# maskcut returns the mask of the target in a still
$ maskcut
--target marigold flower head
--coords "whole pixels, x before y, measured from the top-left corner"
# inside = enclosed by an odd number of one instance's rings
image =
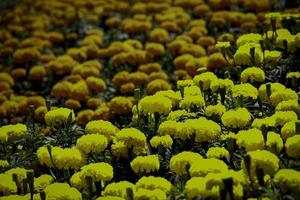
[[[91,163],[82,167],[81,166],[80,177],[81,179],[85,180],[85,178],[89,176],[92,177],[93,181],[110,181],[113,177],[113,168],[110,164],[102,162],[98,162],[100,163]]]
[[[113,140],[112,139],[119,130],[116,126],[114,126],[111,122],[103,120],[94,120],[87,123],[87,124],[85,128],[85,133],[88,134],[98,134],[106,136],[109,141]]]
[[[189,170],[191,176],[193,177],[197,176],[197,177],[201,176],[205,176],[209,173],[218,173],[223,172],[228,170],[228,167],[224,161],[214,158],[210,158],[206,159],[198,160],[197,161],[192,163]]]
[[[116,135],[116,137],[117,141],[121,141],[124,142],[125,145],[130,148],[131,147],[144,147],[146,143],[146,137],[143,132],[142,132],[135,128],[122,128]]]
[[[221,117],[226,110],[225,106],[221,104],[216,104],[218,105],[210,105],[205,108],[205,115],[208,117],[217,116]]]
[[[45,120],[46,124],[51,126],[57,123],[60,123],[67,122],[68,119],[71,114],[71,121],[73,122],[75,120],[75,116],[74,111],[67,108],[58,108],[53,110],[48,111],[45,115]]]
[[[162,114],[167,114],[171,111],[172,105],[172,101],[168,98],[163,96],[155,95],[153,96],[147,96],[140,100],[139,104],[139,108],[143,114],[152,114],[156,112]]]
[[[229,153],[227,149],[223,147],[210,147],[206,153],[207,158],[216,158],[218,159],[223,158],[227,158],[229,155]]]
[[[241,82],[248,82],[248,81],[252,82],[256,81],[257,82],[263,82],[265,79],[265,74],[263,70],[257,67],[250,67],[246,68],[246,69],[242,71],[241,76]]]
[[[293,191],[299,191],[300,183],[300,172],[294,169],[280,169],[275,175],[273,179],[276,185],[277,185],[283,190],[291,189]]]
[[[176,173],[178,175],[182,175],[187,174],[188,170],[187,167],[192,165],[195,162],[200,161],[203,159],[201,155],[197,153],[186,151],[185,151],[173,156],[170,161],[170,169]]]
[[[91,153],[98,153],[106,149],[107,145],[108,144],[107,139],[104,135],[94,134],[89,134],[87,135],[81,136],[81,137],[77,139],[76,146],[78,149],[86,154]]]
[[[160,145],[166,148],[170,148],[172,146],[173,142],[172,138],[168,135],[164,135],[166,136],[156,136],[152,137],[152,139],[150,141],[151,146],[155,148],[158,148]]]
[[[239,148],[245,148],[246,151],[252,151],[260,149],[264,149],[265,142],[262,133],[259,129],[253,128],[255,129],[243,130],[239,131],[237,135],[236,136],[237,146],[238,144]]]
[[[127,197],[127,188],[131,188],[134,192],[136,187],[134,184],[133,184],[127,181],[121,181],[119,182],[115,182],[108,184],[105,188],[103,192],[103,195],[107,197],[108,196],[114,196],[121,197],[126,199]]]
[[[131,161],[130,165],[133,170],[136,174],[143,173],[148,173],[156,171],[158,171],[160,167],[160,163],[158,157],[159,156],[153,155],[149,155],[147,156],[139,156],[133,159],[133,161]]]
[[[136,200],[151,199],[155,199],[166,200],[167,198],[166,193],[161,190],[157,189],[151,190],[141,188],[137,190],[135,194],[135,198]]]
[[[152,190],[158,189],[164,191],[165,193],[169,193],[170,192],[172,188],[172,184],[166,179],[161,177],[147,176],[149,177],[144,176],[137,181],[136,186],[137,189],[141,188],[145,189]]]
[[[287,155],[291,157],[298,158],[300,155],[300,149],[299,145],[300,139],[300,135],[295,135],[293,136],[292,136],[287,139],[285,144],[286,150]]]
[[[241,97],[241,96],[245,98],[249,97],[250,98],[254,100],[257,99],[258,93],[257,89],[252,85],[249,83],[246,83],[242,84],[234,85],[232,89],[232,95],[234,98]]]
[[[276,92],[272,92],[271,97],[270,95],[270,99],[273,105],[275,106],[281,102],[283,101],[292,100],[298,100],[298,96],[296,92],[294,90],[290,89],[284,89],[282,90],[277,90]]]
[[[199,85],[200,80],[203,84],[203,89],[205,90],[209,89],[212,82],[217,80],[218,79],[216,75],[212,72],[204,72],[206,73],[201,73],[203,74],[198,75],[193,78],[195,85]]]
[[[66,183],[54,183],[49,185],[45,188],[46,198],[48,199],[67,200],[82,200],[82,197],[80,192],[76,189],[71,187]]]
[[[242,128],[246,127],[249,122],[250,122],[251,118],[251,116],[249,112],[246,108],[238,108],[235,110],[230,110],[226,112],[223,114],[221,119],[223,124],[227,127],[234,128]]]

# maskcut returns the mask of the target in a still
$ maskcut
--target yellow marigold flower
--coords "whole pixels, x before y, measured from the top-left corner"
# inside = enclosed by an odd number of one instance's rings
[[[139,156],[133,159],[134,160],[130,162],[130,165],[133,170],[136,174],[143,173],[148,173],[156,171],[158,171],[160,167],[160,163],[158,157],[155,155],[150,155],[146,156]]]
[[[269,12],[265,14],[265,18],[268,19],[272,19],[281,20],[281,13],[279,12]]]
[[[81,80],[77,82],[71,86],[71,92],[70,96],[75,99],[81,101],[83,101],[87,99],[90,93],[89,94],[89,89],[87,84],[86,81],[82,80]]]
[[[86,177],[89,176],[93,178],[93,181],[110,181],[113,177],[113,168],[110,164],[102,162],[98,162],[100,163],[91,163],[82,167],[81,166],[80,176],[82,180],[85,180]]]
[[[138,200],[150,199],[161,200],[166,200],[167,198],[166,193],[161,190],[157,189],[153,190],[149,190],[141,188],[140,189],[136,191],[135,195],[135,199]]]
[[[246,151],[252,151],[260,149],[264,149],[264,144],[265,146],[264,139],[264,138],[261,131],[259,129],[253,128],[255,129],[243,130],[239,131],[236,137],[237,144],[239,148],[245,148]]]
[[[151,190],[152,190],[158,189],[164,191],[165,193],[169,193],[170,192],[172,188],[172,184],[167,180],[164,178],[160,177],[148,176],[149,177],[144,176],[137,181],[136,186],[137,190],[140,188]]]
[[[66,81],[61,81],[63,82],[59,82],[55,84],[52,88],[52,93],[56,99],[63,99],[69,97],[71,94],[72,88],[72,84],[70,82]]]
[[[149,43],[150,42],[146,43],[145,48],[147,55],[151,58],[158,56],[162,56],[165,52],[164,46],[162,44],[158,43],[151,43],[153,42]]]
[[[155,96],[161,96],[169,98],[172,102],[172,107],[176,107],[181,99],[182,99],[181,96],[180,92],[178,91],[174,92],[176,91],[170,90],[165,90],[163,91],[159,91],[155,93]]]
[[[221,127],[215,122],[211,120],[208,120],[204,117],[200,117],[199,119],[193,120],[187,120],[183,123],[185,123],[189,124],[187,125],[194,128],[195,137],[195,141],[198,142],[211,141],[217,139],[221,132]]]
[[[194,85],[195,86],[192,86],[184,87],[184,95],[189,96],[193,96],[202,95],[201,91],[199,87]]]
[[[251,116],[249,112],[246,108],[238,108],[234,110],[230,110],[224,113],[221,119],[223,124],[227,127],[234,128],[242,128],[246,127],[249,122],[250,122],[251,118]]]
[[[9,101],[11,100],[7,101],[6,101],[1,105],[6,111],[7,116],[14,115],[16,115],[19,111],[19,104],[17,102],[13,101]]]
[[[82,200],[82,196],[80,192],[76,189],[71,187],[66,183],[54,183],[52,184],[47,186],[44,191],[45,191],[46,195],[46,199],[67,200]]]
[[[219,187],[215,186],[209,189],[206,187],[207,179],[206,179],[203,177],[193,177],[187,181],[185,187],[185,191],[187,195],[188,199],[193,199],[198,197],[199,196],[206,198],[210,197],[214,198],[218,198],[219,196]]]
[[[168,31],[164,30],[166,29],[156,28],[151,31],[149,37],[150,35],[150,41],[154,42],[163,43],[168,42],[170,38],[168,37],[170,37]]]
[[[245,44],[250,43],[255,43],[259,44],[259,41],[263,39],[262,38],[261,34],[253,33],[248,33],[250,34],[245,34],[240,36],[237,40],[236,42],[238,47],[239,47]]]
[[[194,177],[205,176],[209,173],[218,173],[223,172],[228,170],[228,167],[224,161],[214,158],[209,158],[207,159],[197,160],[197,161],[192,163],[189,170],[191,176]]]
[[[261,129],[261,128],[264,124],[267,127],[275,127],[275,118],[271,116],[272,117],[267,117],[259,119],[259,118],[254,119],[254,121],[253,121],[251,126],[254,128]]]
[[[262,169],[263,169],[265,175],[269,175],[272,176],[278,171],[279,167],[279,161],[278,157],[274,154],[266,150],[257,150],[255,151],[251,151],[247,153],[250,157],[250,173],[249,175],[254,179],[256,179],[256,170],[258,167]],[[244,161],[242,161],[242,167],[245,173],[247,174],[247,170]]]
[[[52,147],[51,149],[52,161],[50,155],[46,146],[42,146],[37,150],[36,154],[40,163],[40,164],[45,165],[49,167],[55,167],[59,169],[77,169],[81,167],[85,162],[85,158],[78,149],[74,148],[65,148],[65,149],[58,147]]]
[[[13,168],[9,170],[4,173],[5,175],[9,175],[9,176],[13,177],[13,174],[16,174],[19,184],[20,182],[22,186],[23,184],[23,179],[24,181],[27,177],[27,172],[33,172],[32,170],[28,170],[23,168],[16,167],[18,168]]]
[[[133,147],[145,147],[146,141],[146,137],[143,132],[142,132],[135,128],[124,128],[117,133],[116,132],[116,137],[117,141],[121,141],[125,143],[125,144],[128,148]]]
[[[194,96],[187,96],[189,95],[185,96],[184,97],[180,102],[179,107],[182,109],[187,109],[185,110],[191,109],[197,107],[203,107],[205,104],[204,99],[202,95]]]
[[[94,115],[94,111],[91,109],[85,109],[80,111],[79,111],[76,117],[76,123],[79,125],[84,125],[86,124],[93,119]]]
[[[74,187],[79,190],[83,189],[86,185],[86,180],[82,180],[80,176],[81,176],[81,172],[79,171],[80,172],[76,172],[71,176],[70,181],[71,186]]]
[[[291,121],[297,121],[297,117],[298,118],[296,113],[292,111],[276,111],[274,115],[271,117],[274,117],[275,122],[275,126],[282,126]]]
[[[152,81],[147,84],[147,93],[150,95],[152,95],[159,91],[163,91],[172,89],[171,88],[171,85],[165,80],[160,79],[156,79]]]
[[[185,87],[192,86],[194,85],[194,81],[192,80],[178,80],[177,83],[177,88],[180,89],[181,87]]]
[[[168,116],[167,119],[168,120],[176,120],[182,116],[188,113],[186,110],[174,110],[176,111],[171,111]]]
[[[174,156],[173,155],[170,161],[170,169],[176,173],[178,176],[187,174],[187,167],[192,165],[195,162],[200,161],[203,159],[201,155],[200,154],[188,151],[184,151]]]
[[[299,79],[300,77],[300,72],[289,72],[286,76],[286,78],[294,78],[292,77]]]
[[[84,135],[77,139],[76,146],[78,149],[86,154],[91,153],[98,153],[103,151],[106,149],[108,142],[106,137],[102,135],[96,134],[87,134],[89,135]]]
[[[206,90],[210,88],[211,82],[218,80],[217,76],[212,72],[206,72],[204,73],[203,73],[194,77],[193,80],[195,84],[195,85],[199,85],[200,80],[203,84],[203,89]]]
[[[100,92],[104,91],[106,89],[106,85],[104,81],[102,79],[95,77],[91,76],[87,78],[86,81],[87,84],[89,89],[97,93]]]
[[[127,181],[122,181],[118,182],[115,182],[108,184],[105,188],[103,192],[103,196],[114,196],[121,197],[127,199],[127,191],[126,193],[127,188],[131,188],[134,192],[136,187],[134,184],[133,184]]]
[[[292,100],[298,100],[298,96],[296,92],[294,90],[290,89],[285,89],[283,90],[279,90],[275,92],[272,92],[271,97],[270,95],[270,99],[273,105],[275,106],[281,102],[283,101]]]
[[[27,130],[27,129],[26,125],[18,123],[18,124],[11,125],[7,125],[0,127],[0,142],[4,143],[8,141],[9,140],[13,140],[23,135]]]
[[[156,136],[152,137],[152,139],[150,141],[151,146],[155,148],[158,148],[160,145],[166,148],[168,148],[172,147],[173,142],[172,138],[168,135],[164,135],[166,136]]]
[[[217,48],[227,48],[231,46],[230,42],[228,41],[223,41],[225,42],[218,41],[216,45]]]
[[[299,191],[300,183],[300,172],[296,170],[292,169],[280,169],[275,175],[273,179],[275,184],[279,186],[283,191],[291,190],[294,191]]]
[[[217,116],[221,117],[225,112],[226,110],[225,106],[219,103],[220,104],[214,105],[210,105],[206,107],[205,111],[205,115],[208,117]]]
[[[212,81],[210,85],[210,89],[214,92],[215,92],[220,89],[225,89],[225,91],[227,91],[233,87],[234,85],[233,81],[229,79],[219,79]]]
[[[93,120],[88,123],[85,128],[85,133],[88,134],[98,134],[106,136],[109,141],[113,140],[112,139],[118,131],[119,131],[117,127],[112,124],[111,122],[103,120]]]
[[[300,149],[299,145],[300,139],[300,135],[296,135],[289,137],[286,141],[285,146],[286,148],[286,152],[288,156],[298,158],[300,155]]]
[[[235,98],[242,96],[242,97],[246,98],[248,97],[253,99],[253,100],[257,99],[258,93],[257,89],[252,85],[249,83],[246,83],[242,84],[234,85],[232,89],[232,96]]]
[[[277,61],[281,58],[282,54],[280,51],[273,51],[265,50],[265,58],[264,56],[265,62],[270,62],[274,61],[273,62]]]
[[[52,176],[45,174],[38,177],[39,178],[34,178],[34,190],[38,192],[40,192],[44,190],[47,186],[54,182],[54,178]]]
[[[139,108],[143,114],[147,115],[148,114],[152,114],[156,112],[160,113],[161,114],[168,114],[171,110],[172,106],[172,102],[169,98],[161,96],[155,95],[153,96],[147,96],[140,100],[139,103]]]
[[[7,160],[0,160],[0,167],[3,168],[9,167],[10,165]]]
[[[218,158],[216,159],[223,158],[227,158],[229,155],[229,153],[226,148],[222,147],[210,147],[206,153],[207,158]]]
[[[69,116],[71,113],[71,121],[73,122],[75,120],[75,116],[74,111],[67,108],[59,108],[52,110],[48,111],[45,115],[45,121],[47,125],[52,126],[56,124],[57,123],[62,123],[67,122]]]
[[[17,187],[15,182],[14,182],[11,174],[0,174],[0,180],[1,178],[0,187],[0,191],[5,195],[7,195],[12,194],[17,192]]]
[[[42,81],[45,76],[47,75],[46,68],[43,66],[35,66],[31,68],[30,67],[29,76],[29,80]]]
[[[266,144],[267,150],[268,150],[274,153],[278,153],[282,150],[283,146],[283,141],[280,135],[281,134],[278,134],[274,132],[268,132],[267,135],[267,139]]]
[[[281,136],[284,141],[285,141],[290,137],[295,135],[296,133],[296,122],[294,121],[289,121],[291,122],[287,122],[281,129]]]
[[[128,98],[127,97],[123,97],[119,96],[121,97],[114,97],[110,102],[110,111],[114,113],[121,114],[127,114],[131,112],[132,110],[133,105],[132,101]]]
[[[127,145],[123,142],[117,142],[113,144],[112,143],[111,150],[113,155],[119,158],[119,157],[126,158],[127,158],[128,154],[128,150]]]
[[[300,108],[299,104],[297,100],[286,100],[288,101],[283,101],[277,104],[276,108],[274,109],[277,111],[294,111],[296,113],[300,113]]]
[[[252,82],[256,81],[257,82],[263,82],[265,79],[265,74],[263,70],[257,67],[250,67],[246,68],[246,69],[242,71],[241,76],[241,82],[248,82],[248,81]]]
[[[246,43],[242,45],[237,49],[237,50],[234,55],[234,59],[236,63],[236,64],[241,65],[252,65],[252,58],[250,54],[250,49],[253,48],[255,49],[255,56],[254,54],[255,63],[261,63],[263,59],[263,53],[259,44],[255,43]]]
[[[266,85],[269,84],[271,85],[271,94],[275,93],[277,91],[286,89],[285,88],[285,86],[279,83],[275,82],[276,83],[270,83],[262,84],[259,88],[258,90],[260,98],[263,100],[268,101],[269,99],[267,95],[267,89]]]
[[[1,72],[0,75],[0,82],[3,82],[1,81],[6,82],[11,86],[14,86],[14,79],[13,78],[9,73],[5,72]]]
[[[176,131],[177,125],[178,123],[174,120],[168,120],[163,122],[162,122],[159,127],[158,132],[162,135],[174,135],[174,134]]]

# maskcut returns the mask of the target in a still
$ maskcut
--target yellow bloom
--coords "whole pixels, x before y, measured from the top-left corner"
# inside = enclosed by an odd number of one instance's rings
[[[128,154],[128,149],[125,143],[124,145],[124,142],[117,142],[113,144],[112,143],[111,150],[113,155],[119,158],[120,157],[127,158]]]
[[[34,190],[38,192],[40,192],[44,190],[46,186],[47,186],[54,182],[54,180],[52,176],[45,174],[38,177],[39,178],[34,178]]]
[[[187,114],[188,112],[185,110],[174,110],[176,111],[171,111],[168,116],[167,119],[168,120],[176,120],[182,116],[183,115]]]
[[[293,191],[299,191],[300,183],[300,172],[296,170],[292,169],[280,169],[275,175],[273,179],[276,184],[277,185],[284,191],[290,189]]]
[[[0,180],[1,178],[0,185],[0,191],[3,192],[4,195],[13,194],[11,193],[16,193],[17,191],[17,187],[15,182],[14,182],[11,174],[0,174]]]
[[[69,116],[71,113],[71,121],[73,122],[75,120],[75,116],[74,111],[67,108],[59,108],[57,109],[51,110],[46,113],[45,116],[45,121],[47,125],[52,126],[56,124],[57,123],[62,123],[67,122]]]
[[[187,109],[185,110],[191,109],[197,107],[203,107],[205,104],[203,96],[201,95],[193,96],[189,96],[187,95],[181,100],[179,105],[181,109]]]
[[[158,157],[155,155],[150,155],[146,156],[139,156],[133,159],[133,161],[131,161],[130,165],[133,170],[136,174],[143,173],[148,173],[156,171],[158,171],[160,167],[160,165]]]
[[[264,144],[264,138],[261,131],[259,129],[253,128],[255,129],[243,130],[239,131],[237,135],[236,136],[237,146],[238,144],[239,148],[245,148],[246,151],[252,151],[260,149],[264,149],[265,142]]]
[[[166,136],[156,136],[152,137],[152,139],[150,141],[151,146],[155,148],[158,148],[159,146],[160,145],[164,147],[168,148],[172,147],[173,142],[172,138],[168,135],[164,135]]]
[[[270,99],[273,105],[275,106],[281,102],[283,101],[292,100],[298,100],[298,96],[296,92],[294,90],[290,89],[285,89],[283,90],[277,90],[276,92],[272,92],[271,97],[270,95]]]
[[[226,110],[225,106],[221,104],[216,104],[218,105],[210,105],[206,107],[205,111],[205,115],[208,117],[217,116],[221,117]]]
[[[162,122],[159,127],[158,132],[162,135],[174,135],[176,131],[177,126],[177,122],[174,120],[169,120]]]
[[[267,136],[266,146],[268,150],[274,153],[278,153],[282,150],[283,146],[283,141],[280,135],[281,134],[278,134],[274,132],[269,132],[268,131]]]
[[[127,114],[131,112],[132,110],[133,105],[132,101],[128,98],[127,97],[123,97],[119,96],[121,97],[114,97],[110,102],[110,110],[112,113],[121,114]]]
[[[47,186],[44,191],[45,191],[46,195],[46,199],[66,200],[81,200],[82,198],[82,196],[80,192],[76,189],[71,187],[66,183],[54,183],[52,184]]]
[[[194,85],[194,81],[192,80],[178,80],[177,83],[177,88],[180,89],[182,87],[193,86]]]
[[[257,82],[263,82],[265,79],[265,74],[263,70],[257,67],[250,67],[246,68],[246,69],[242,71],[241,76],[241,82],[248,82],[248,81],[252,82],[256,81]]]
[[[207,158],[218,158],[216,159],[223,158],[227,158],[229,155],[229,153],[226,148],[222,147],[210,147],[206,153]]]
[[[103,192],[103,196],[116,196],[121,197],[125,199],[127,199],[127,191],[126,193],[127,188],[131,188],[134,192],[136,187],[134,184],[133,184],[127,181],[121,181],[119,182],[115,182],[108,184],[105,188]]]
[[[234,128],[242,128],[246,127],[249,122],[250,122],[251,118],[251,116],[249,112],[246,108],[238,108],[235,110],[230,110],[224,113],[221,119],[223,124],[227,127]]]
[[[118,131],[119,131],[117,127],[112,124],[111,122],[103,120],[93,120],[88,123],[85,128],[85,133],[88,134],[98,134],[106,136],[109,141],[113,140],[112,139]]]
[[[82,167],[81,166],[80,177],[83,181],[84,180],[89,176],[93,178],[93,181],[97,182],[98,181],[110,181],[113,177],[113,169],[111,165],[107,163],[101,162],[97,163],[91,163]]]
[[[245,44],[250,43],[255,43],[259,44],[259,41],[262,40],[262,36],[260,34],[254,33],[248,33],[250,34],[245,34],[240,36],[237,40],[236,42],[238,47],[239,47]]]
[[[275,62],[279,60],[281,58],[282,54],[280,51],[273,51],[265,50],[265,62],[269,62],[273,61]]]
[[[153,96],[147,96],[140,100],[139,104],[139,108],[143,114],[147,115],[148,114],[152,114],[156,112],[160,113],[161,114],[168,114],[171,110],[172,106],[172,102],[169,98],[161,96],[155,95]]]
[[[227,91],[233,87],[234,85],[233,81],[229,79],[219,79],[212,81],[210,85],[210,89],[214,92],[215,92],[220,89],[225,89],[225,91]]]
[[[174,156],[173,155],[170,161],[170,169],[176,173],[178,175],[182,175],[187,174],[187,167],[193,165],[191,164],[197,161],[201,161],[203,159],[201,155],[200,154],[188,151],[184,151]]]
[[[5,168],[10,166],[10,165],[7,160],[0,160],[0,168]]]
[[[246,83],[242,84],[234,85],[232,89],[232,95],[234,98],[241,97],[241,96],[245,98],[249,97],[250,98],[254,100],[257,99],[258,93],[257,89],[252,85],[249,83]]]
[[[210,88],[210,86],[211,82],[216,81],[218,79],[216,75],[214,73],[210,72],[207,72],[203,73],[194,77],[193,80],[195,84],[195,85],[199,85],[200,80],[203,84],[203,89],[206,90]]]
[[[158,189],[153,190],[149,190],[141,188],[137,190],[135,194],[135,199],[138,200],[150,199],[157,200],[166,200],[167,198],[166,194],[162,191]]]
[[[271,94],[272,94],[280,90],[284,90],[285,88],[285,86],[279,83],[275,82],[276,83],[270,83],[262,84],[259,88],[258,90],[259,96],[262,100],[269,101],[269,99],[267,95],[267,89],[266,85],[269,84],[270,84],[271,88]]]
[[[227,48],[231,46],[230,42],[226,41],[223,42],[219,41],[218,41],[216,45],[217,48],[223,48],[221,47]]]
[[[4,143],[8,141],[8,140],[12,140],[17,138],[23,135],[27,130],[27,129],[26,125],[18,123],[18,124],[11,125],[7,125],[0,127],[0,143]]]
[[[136,186],[137,190],[140,188],[151,190],[159,189],[160,190],[165,191],[163,192],[168,193],[170,192],[172,188],[172,184],[166,179],[161,177],[147,176],[149,177],[144,176],[137,181]]]
[[[216,186],[215,186],[210,189],[209,190],[206,186],[207,181],[208,180],[203,177],[193,177],[187,181],[185,187],[185,191],[189,200],[193,199],[199,196],[206,198],[210,197],[214,198],[218,198],[219,196],[219,188]]]
[[[246,43],[242,45],[237,49],[237,50],[234,55],[234,59],[236,63],[236,64],[241,65],[252,65],[252,58],[250,54],[250,49],[253,48],[255,49],[255,53],[254,57],[255,63],[261,63],[263,59],[263,53],[261,49],[259,44],[255,43]]]
[[[277,104],[276,108],[274,109],[277,111],[294,111],[296,113],[300,113],[300,108],[299,104],[297,100],[286,100],[288,101],[283,101]]]
[[[256,177],[256,170],[258,167],[262,169],[263,169],[264,174],[267,175],[273,176],[278,170],[279,168],[279,161],[278,157],[274,154],[266,150],[257,150],[255,151],[251,151],[247,153],[250,157],[250,174],[249,174],[254,180]],[[247,174],[246,166],[243,160],[242,163],[242,167],[245,173]]]
[[[282,126],[291,121],[296,121],[297,119],[298,118],[296,113],[292,111],[276,111],[274,115],[271,117],[273,117],[275,121],[275,125],[278,126]]]
[[[289,137],[286,141],[285,146],[286,148],[286,152],[288,156],[298,158],[300,155],[300,149],[299,145],[300,139],[300,135],[296,135]]]
[[[89,135],[84,135],[77,139],[76,146],[78,149],[86,154],[91,153],[98,153],[105,150],[107,146],[108,142],[106,137],[102,135],[96,134],[87,134]]]
[[[118,141],[124,142],[125,145],[129,148],[134,147],[138,147],[142,148],[145,147],[146,143],[146,137],[143,132],[142,132],[135,128],[123,128],[123,129],[119,131],[116,135],[117,142]]]
[[[300,72],[289,72],[286,76],[286,78],[294,78],[292,77],[299,79],[300,77]]]
[[[214,158],[210,158],[206,159],[198,160],[192,163],[191,164],[189,171],[191,176],[194,177],[206,176],[209,173],[217,173],[224,172],[228,170],[228,167],[224,161]]]

